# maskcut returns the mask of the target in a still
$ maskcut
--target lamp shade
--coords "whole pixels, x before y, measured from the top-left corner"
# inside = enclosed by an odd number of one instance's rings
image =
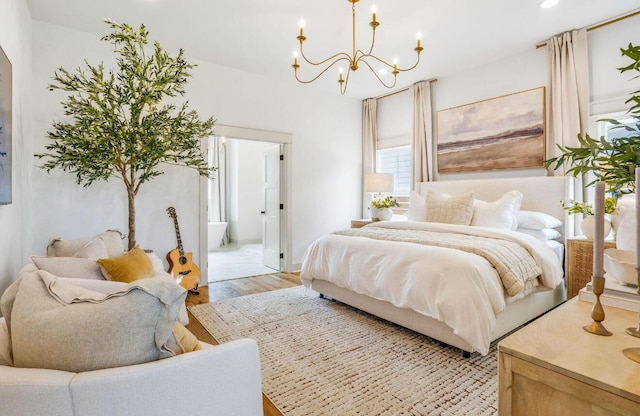
[[[370,173],[366,175],[365,186],[365,192],[370,193],[382,193],[393,192],[394,188],[394,175],[391,173]]]

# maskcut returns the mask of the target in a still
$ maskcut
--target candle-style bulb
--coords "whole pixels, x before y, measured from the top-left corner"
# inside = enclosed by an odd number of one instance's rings
[[[304,36],[304,33],[305,21],[301,19],[300,22],[300,36]]]
[[[376,17],[377,7],[374,5],[373,5],[371,10],[372,12],[372,22],[376,22]]]
[[[421,41],[422,35],[419,31],[416,35],[417,41],[417,48],[421,48]]]

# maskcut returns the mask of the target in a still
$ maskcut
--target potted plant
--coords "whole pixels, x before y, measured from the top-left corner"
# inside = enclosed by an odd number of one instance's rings
[[[636,167],[640,166],[640,89],[631,93],[631,97],[625,102],[632,105],[628,111],[629,116],[635,122],[623,124],[617,120],[603,119],[598,121],[612,123],[615,129],[622,130],[624,134],[608,140],[603,137],[597,139],[591,137],[587,134],[577,136],[581,147],[557,146],[563,153],[559,156],[545,160],[545,167],[557,169],[565,165],[570,166],[566,173],[578,177],[590,173],[595,178],[585,186],[590,186],[599,181],[603,181],[606,185],[609,192],[622,195],[636,192],[635,171]],[[613,227],[617,234],[618,245],[626,246],[631,237],[623,234],[636,228],[631,224],[623,225],[623,221],[631,221],[634,215],[626,215],[635,209],[635,198],[626,195],[619,199],[618,203],[620,215],[613,218]],[[627,48],[621,48],[621,54],[632,61],[629,65],[617,69],[622,73],[632,70],[640,72],[640,45],[634,45],[630,43]],[[634,238],[633,247],[635,247],[635,236]]]
[[[371,203],[371,216],[373,221],[386,221],[391,219],[393,214],[391,208],[400,206],[395,199],[391,195],[383,198],[377,199],[373,199]]]
[[[592,239],[594,236],[594,209],[592,204],[583,202],[570,200],[568,203],[561,201],[562,208],[570,214],[582,214],[584,217],[580,224],[583,234],[588,238]],[[617,195],[606,197],[604,203],[604,213],[608,215],[616,214],[618,213],[617,200]],[[611,230],[611,222],[605,217],[604,226],[604,235],[607,236]]]
[[[93,66],[85,61],[86,70],[79,68],[72,73],[61,67],[55,72],[50,90],[61,90],[71,93],[63,103],[64,113],[70,120],[54,122],[52,131],[47,134],[53,142],[45,147],[46,152],[34,155],[47,160],[41,167],[48,172],[55,168],[75,174],[77,184],[87,187],[97,181],[115,177],[123,182],[128,200],[128,248],[133,248],[136,243],[135,220],[135,198],[142,184],[164,173],[161,166],[168,164],[191,167],[204,176],[210,176],[215,169],[209,167],[200,147],[200,139],[213,134],[213,118],[201,121],[195,111],[189,110],[187,102],[177,105],[168,102],[172,98],[183,95],[190,69],[196,65],[186,63],[182,50],[174,57],[164,51],[158,42],[153,42],[153,48],[147,48],[147,29],[141,24],[136,32],[129,24],[119,24],[109,20],[104,20],[113,31],[100,39],[114,44],[117,65],[115,70],[105,70],[103,63]]]

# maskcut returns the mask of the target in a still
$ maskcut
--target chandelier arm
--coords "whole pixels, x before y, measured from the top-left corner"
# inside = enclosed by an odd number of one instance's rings
[[[396,70],[399,72],[405,72],[409,71],[413,69],[419,64],[420,60],[420,55],[418,52],[417,60],[414,65],[408,68],[398,68],[393,64],[391,64],[376,56],[371,54],[365,54],[360,51],[363,55],[359,57],[356,62],[360,62],[361,60],[365,63],[364,58],[369,58],[374,59],[379,62],[388,67]]]
[[[294,70],[294,74],[297,81],[305,84],[310,83],[316,80],[321,76],[334,65],[339,62],[343,60],[351,61],[350,60],[350,58],[344,58],[344,57],[335,60],[325,68],[318,74],[313,78],[307,81],[302,80],[298,77],[297,72],[297,70]],[[347,75],[347,80],[349,74],[350,70],[348,70]],[[339,53],[335,56],[340,55]]]
[[[397,80],[397,78],[394,74],[394,80],[393,84],[388,84],[383,81],[378,74],[372,67],[365,59],[361,59],[361,63],[362,61],[371,71],[381,84],[387,88],[394,88],[396,84]]]
[[[368,53],[364,55],[371,55],[372,52],[374,47],[375,41],[376,28],[374,26],[372,29],[372,39],[370,48]]]
[[[349,69],[347,71],[344,83],[340,82],[340,91],[341,95],[344,95],[346,91],[349,79],[350,73],[351,73],[351,69],[349,66]]]
[[[339,60],[346,59],[350,61],[351,62],[352,60],[350,56],[346,53],[344,52],[340,52],[333,55],[323,60],[318,62],[314,62],[308,59],[304,53],[303,51],[302,44],[300,46],[300,53],[303,59],[308,63],[312,65],[317,66],[325,64],[327,62],[337,58],[340,56],[344,56],[345,57],[339,59]]]

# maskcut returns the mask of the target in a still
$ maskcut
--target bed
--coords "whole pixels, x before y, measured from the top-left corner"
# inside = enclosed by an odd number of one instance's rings
[[[467,357],[471,352],[488,353],[490,342],[537,317],[566,300],[563,270],[563,244],[566,238],[573,236],[574,219],[561,208],[560,201],[572,199],[575,181],[568,177],[530,177],[495,179],[422,182],[412,195],[410,210],[415,207],[415,197],[422,202],[427,194],[433,218],[434,199],[454,197],[449,202],[462,198],[468,206],[468,196],[471,191],[475,216],[479,219],[488,208],[507,207],[504,201],[518,194],[516,211],[522,214],[539,214],[557,221],[553,230],[555,246],[529,234],[514,224],[508,230],[479,221],[474,225],[449,224],[424,220],[392,221],[373,223],[360,229],[343,230],[320,238],[313,242],[306,251],[300,276],[304,285],[326,296],[405,327],[462,350]],[[456,210],[443,209],[444,215]]]

